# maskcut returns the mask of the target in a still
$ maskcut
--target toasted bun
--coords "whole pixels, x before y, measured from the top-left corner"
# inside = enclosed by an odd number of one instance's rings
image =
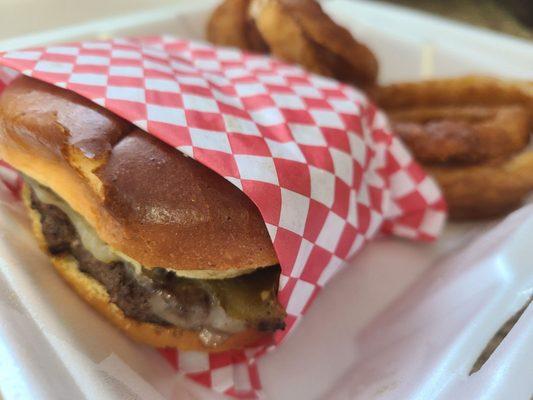
[[[250,329],[234,334],[223,343],[215,348],[205,346],[200,340],[196,331],[179,329],[175,327],[168,327],[150,323],[139,322],[125,316],[123,312],[116,305],[112,303],[106,290],[98,281],[79,271],[78,264],[74,258],[69,256],[53,256],[48,253],[54,267],[62,277],[78,294],[84,300],[88,303],[97,311],[128,335],[132,339],[156,347],[170,347],[185,350],[217,352],[246,347],[251,345],[265,337],[265,333]],[[30,207],[30,197],[29,190],[26,186],[23,191],[23,199],[31,217],[33,231],[42,250],[47,252],[47,246],[42,231],[39,213]]]
[[[140,263],[147,268],[160,267],[177,270],[180,275],[201,278],[222,278],[236,275],[261,267],[277,264],[277,259],[265,225],[255,205],[240,190],[208,168],[185,156],[175,149],[89,101],[74,93],[28,77],[20,77],[11,83],[0,96],[0,157],[27,175],[53,190],[92,225],[99,236],[112,247]]]

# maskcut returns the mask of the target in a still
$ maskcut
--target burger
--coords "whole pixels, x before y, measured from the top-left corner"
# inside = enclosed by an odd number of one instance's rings
[[[220,351],[248,346],[284,327],[285,312],[277,298],[280,267],[265,225],[257,208],[238,188],[206,167],[105,109],[74,93],[28,77],[18,77],[0,95],[0,156],[20,172],[24,181],[22,196],[32,222],[33,232],[57,271],[82,299],[133,339],[158,347],[173,347],[185,350]]]

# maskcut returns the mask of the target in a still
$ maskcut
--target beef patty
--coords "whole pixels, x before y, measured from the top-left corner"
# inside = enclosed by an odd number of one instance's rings
[[[175,325],[189,329],[213,328],[208,326],[210,314],[215,307],[222,308],[233,323],[233,331],[241,323],[243,327],[252,327],[262,331],[274,331],[286,327],[283,321],[285,314],[276,298],[280,269],[278,265],[259,269],[249,274],[233,278],[217,280],[204,280],[179,277],[174,272],[161,268],[148,269],[142,268],[141,273],[136,273],[134,266],[125,261],[103,262],[94,257],[84,246],[74,226],[66,213],[57,206],[40,201],[32,189],[31,194],[31,207],[39,213],[42,230],[49,252],[53,255],[62,255],[75,257],[79,270],[102,284],[109,294],[110,300],[120,308],[127,317],[143,322],[148,322],[163,325]],[[164,308],[172,312],[173,317],[169,319],[154,309],[154,299],[164,303]]]

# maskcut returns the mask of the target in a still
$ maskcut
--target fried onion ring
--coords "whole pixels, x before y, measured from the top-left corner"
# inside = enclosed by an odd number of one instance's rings
[[[312,72],[336,78],[342,81],[358,85],[365,88],[374,85],[377,77],[378,63],[372,52],[364,45],[354,39],[348,30],[336,24],[322,9],[319,3],[313,0],[251,0],[250,13],[255,22],[259,32],[269,47],[273,55],[290,62],[299,63]]]
[[[415,158],[424,163],[447,163],[452,162],[471,163],[487,161],[495,158],[508,156],[523,149],[529,141],[530,120],[533,115],[533,84],[529,82],[504,81],[495,78],[479,76],[467,76],[465,77],[393,84],[375,89],[373,93],[376,102],[383,107],[391,119],[393,128],[411,149]]]
[[[245,50],[259,52],[263,53],[268,51],[268,47],[257,30],[254,21],[249,17],[248,12],[250,4],[250,0],[225,0],[215,9],[208,22],[207,27],[207,37],[209,41],[215,44],[223,46],[236,47]]]
[[[432,166],[426,167],[426,171],[436,179],[442,189],[448,204],[450,217],[454,219],[479,219],[499,216],[518,208],[527,194],[533,189],[533,151],[527,150],[505,160],[492,161],[488,163],[471,166]]]
[[[374,86],[377,78],[378,64],[376,57],[365,45],[355,40],[348,30],[336,24],[322,9],[319,3],[314,0],[225,0],[213,13],[208,23],[207,32],[208,40],[217,45],[237,47],[248,51],[269,52],[283,60],[299,64],[312,72],[357,85],[365,90]]]
[[[453,162],[470,163],[508,156],[526,147],[529,141],[529,118],[527,110],[523,107],[518,105],[513,106],[491,107],[469,106],[448,106],[428,108],[419,108],[388,112],[392,122],[392,128],[410,148],[416,159],[424,163],[432,163]]]
[[[427,172],[435,178],[441,187],[449,207],[450,217],[454,219],[477,219],[497,216],[517,208],[533,188],[533,150],[527,150],[533,113],[533,83],[501,80],[494,78],[477,76],[394,84],[379,88],[372,94],[379,105],[384,108],[391,120],[391,126],[411,150],[416,159],[422,162]]]
[[[495,106],[519,104],[527,108],[532,116],[533,112],[533,82],[503,80],[491,77],[470,75],[456,78],[438,79],[415,82],[400,83],[379,87],[372,93],[376,103],[386,110],[411,109],[416,107],[449,105],[454,106],[470,105],[489,106]]]

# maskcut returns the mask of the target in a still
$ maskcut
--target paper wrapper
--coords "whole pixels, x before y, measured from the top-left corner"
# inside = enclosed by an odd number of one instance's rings
[[[418,240],[432,240],[440,231],[445,218],[445,203],[434,182],[426,176],[397,138],[391,134],[384,116],[360,92],[349,86],[308,73],[302,69],[265,56],[246,54],[239,51],[165,36],[159,37],[86,42],[4,53],[0,62],[5,68],[0,77],[5,82],[22,73],[73,91],[112,111],[217,172],[239,188],[255,202],[264,219],[282,268],[279,298],[287,313],[287,329],[276,333],[271,342],[248,350],[214,354],[160,350],[179,372],[216,391],[238,397],[260,397],[261,384],[256,365],[257,358],[276,347],[297,324],[319,291],[342,266],[344,261],[359,251],[366,241],[383,232]],[[0,169],[7,188],[16,194],[20,183],[4,164]]]

